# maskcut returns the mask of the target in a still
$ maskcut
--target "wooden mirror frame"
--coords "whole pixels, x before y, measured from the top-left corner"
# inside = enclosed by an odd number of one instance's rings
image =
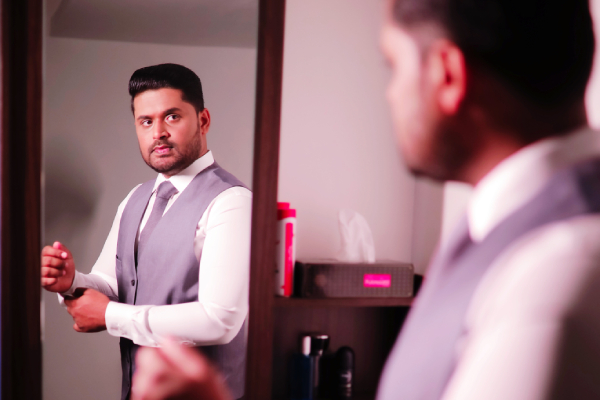
[[[0,267],[1,337],[0,342],[1,394],[4,399],[41,399],[42,395],[40,253],[41,246],[42,108],[43,0],[0,0],[1,46],[1,144]],[[278,174],[279,142],[285,0],[260,0],[257,69],[253,184],[252,239],[246,400],[268,399],[271,395],[271,375],[273,327],[273,262],[275,255],[277,178]]]
[[[1,46],[1,125],[1,206],[0,210],[1,228],[0,232],[1,306],[1,396],[5,399],[41,399],[41,336],[40,313],[41,292],[40,283],[41,205],[42,47],[42,0],[0,0]]]
[[[262,400],[271,398],[273,327],[274,275],[278,170],[283,58],[285,0],[260,0],[257,69],[253,187],[251,250],[248,355],[246,369],[246,400]]]

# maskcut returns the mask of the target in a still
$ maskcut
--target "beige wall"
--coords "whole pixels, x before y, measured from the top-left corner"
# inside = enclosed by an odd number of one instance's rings
[[[340,208],[351,208],[364,215],[372,228],[378,258],[412,261],[418,272],[424,272],[431,254],[440,236],[447,238],[466,209],[472,190],[469,185],[453,182],[441,186],[427,181],[415,180],[406,172],[396,149],[384,94],[388,73],[379,50],[378,37],[384,2],[360,0],[288,0],[286,18],[279,194],[279,201],[290,201],[298,210],[298,258],[335,257],[340,246],[340,236],[337,223],[337,213]],[[591,126],[600,127],[600,52],[596,52],[595,65],[586,100]],[[600,14],[600,0],[590,0],[596,23]]]
[[[251,49],[192,47],[83,40],[46,37],[45,48],[44,113],[43,133],[44,141],[45,214],[44,245],[59,239],[72,249],[78,270],[88,273],[99,253],[112,223],[118,205],[135,185],[155,177],[155,173],[146,166],[140,156],[134,129],[127,86],[130,75],[137,68],[164,62],[180,63],[196,71],[203,81],[206,104],[212,115],[212,125],[208,137],[208,143],[219,163],[247,184],[251,185],[254,117],[254,98],[256,51]],[[121,373],[117,338],[110,337],[106,332],[93,334],[75,333],[69,315],[58,305],[55,295],[44,293],[44,319],[43,387],[45,400],[92,399],[114,399],[119,397]]]
[[[375,0],[287,0],[286,14],[279,184],[279,200],[291,202],[298,211],[297,255],[299,259],[334,257],[342,244],[338,228],[338,211],[343,208],[354,209],[366,218],[372,230],[378,259],[414,261],[419,272],[423,270],[439,232],[441,209],[441,189],[422,182],[417,186],[414,178],[407,172],[397,151],[387,104],[384,95],[389,74],[379,50],[379,31],[383,15],[384,1]]]

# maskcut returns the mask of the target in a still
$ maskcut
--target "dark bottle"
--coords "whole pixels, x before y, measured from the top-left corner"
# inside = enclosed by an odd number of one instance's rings
[[[306,336],[302,338],[302,350],[300,354],[296,354],[292,357],[291,366],[291,400],[313,400],[314,398],[313,389],[314,369],[314,359],[310,356],[311,350],[311,336]]]
[[[353,389],[355,357],[353,350],[349,347],[345,346],[339,349],[335,354],[334,364],[335,368],[332,375],[332,398],[335,400],[348,400],[352,399]]]
[[[322,397],[321,392],[320,394],[322,384],[321,381],[322,374],[321,369],[321,359],[327,350],[329,345],[329,335],[319,334],[317,335],[311,335],[311,343],[310,354],[314,364],[313,385],[313,394],[314,398],[318,399]]]

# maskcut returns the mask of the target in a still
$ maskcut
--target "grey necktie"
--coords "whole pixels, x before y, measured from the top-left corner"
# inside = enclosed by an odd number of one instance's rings
[[[149,237],[163,215],[169,199],[178,192],[171,182],[165,181],[160,184],[157,190],[156,196],[152,211],[140,235],[137,254],[138,254],[138,259]]]

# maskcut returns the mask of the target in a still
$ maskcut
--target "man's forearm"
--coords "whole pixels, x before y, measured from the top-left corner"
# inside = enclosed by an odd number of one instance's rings
[[[221,344],[225,344],[231,341],[237,334],[242,326],[247,314],[247,306],[226,308],[215,304],[205,305],[197,302],[160,306],[137,306],[111,302],[106,310],[106,323],[109,334],[128,338],[138,345],[156,347],[167,337],[173,337],[182,343],[199,346]]]
[[[90,288],[99,291],[114,301],[118,301],[118,289],[116,280],[102,273],[97,272],[93,272],[89,274],[84,274],[76,271],[73,283],[68,291],[58,294],[60,305],[64,304],[64,296],[72,296],[77,288]]]

